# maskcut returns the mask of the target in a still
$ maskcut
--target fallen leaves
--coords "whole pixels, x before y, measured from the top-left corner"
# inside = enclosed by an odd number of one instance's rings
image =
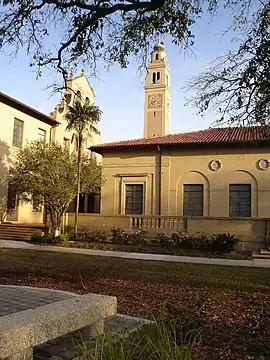
[[[6,253],[0,264],[0,284],[12,284],[51,288],[74,292],[81,294],[90,292],[117,296],[118,303],[118,311],[125,314],[144,317],[150,317],[164,311],[168,313],[173,317],[179,317],[186,321],[196,324],[202,335],[202,343],[199,356],[199,360],[263,360],[270,359],[270,316],[270,294],[267,282],[263,283],[261,278],[266,270],[253,271],[249,269],[213,267],[203,267],[193,264],[183,264],[179,266],[165,263],[161,264],[149,262],[129,261],[119,259],[85,258],[74,257],[57,254],[42,256],[22,253],[27,264],[19,262],[19,257],[12,252]],[[247,280],[251,282],[253,287],[258,283],[257,291],[247,291],[244,283],[242,289],[233,277],[235,273],[240,276],[242,272]],[[232,278],[232,282],[227,281],[223,287],[218,286],[226,271]],[[237,290],[232,289],[234,282],[238,284]],[[214,278],[213,282],[208,282],[210,275]],[[179,274],[178,270],[182,272],[182,278]],[[265,292],[260,292],[261,287]]]

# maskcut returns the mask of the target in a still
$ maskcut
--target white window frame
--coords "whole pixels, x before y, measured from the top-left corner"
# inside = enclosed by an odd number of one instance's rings
[[[46,130],[42,129],[43,128],[38,128],[37,137],[39,141],[44,141],[45,143],[46,139]]]

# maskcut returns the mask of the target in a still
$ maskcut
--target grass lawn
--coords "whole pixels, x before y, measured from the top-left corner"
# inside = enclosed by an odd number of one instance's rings
[[[74,254],[66,254],[17,249],[0,249],[0,284],[17,284],[52,288],[76,292],[81,294],[90,292],[117,296],[118,302],[118,311],[125,314],[148,317],[164,311],[174,316],[179,316],[186,322],[192,322],[192,327],[195,323],[202,335],[202,345],[200,351],[199,360],[216,360],[221,359],[236,360],[257,360],[270,359],[270,269],[232,267],[192,264],[143,261],[126,259],[97,257]]]

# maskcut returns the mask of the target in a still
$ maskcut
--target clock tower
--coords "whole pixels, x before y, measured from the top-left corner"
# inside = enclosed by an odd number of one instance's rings
[[[147,72],[145,90],[144,122],[144,137],[162,136],[170,133],[170,110],[171,106],[170,85],[170,72],[167,60],[167,56],[163,42],[159,42],[155,45],[151,55],[151,59],[148,63],[147,68]]]

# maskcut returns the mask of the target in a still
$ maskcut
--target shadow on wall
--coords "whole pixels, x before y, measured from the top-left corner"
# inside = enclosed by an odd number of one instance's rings
[[[6,213],[7,209],[8,191],[8,184],[7,180],[8,170],[8,164],[10,153],[9,148],[7,142],[6,142],[1,139],[0,140],[0,223],[4,220]]]

